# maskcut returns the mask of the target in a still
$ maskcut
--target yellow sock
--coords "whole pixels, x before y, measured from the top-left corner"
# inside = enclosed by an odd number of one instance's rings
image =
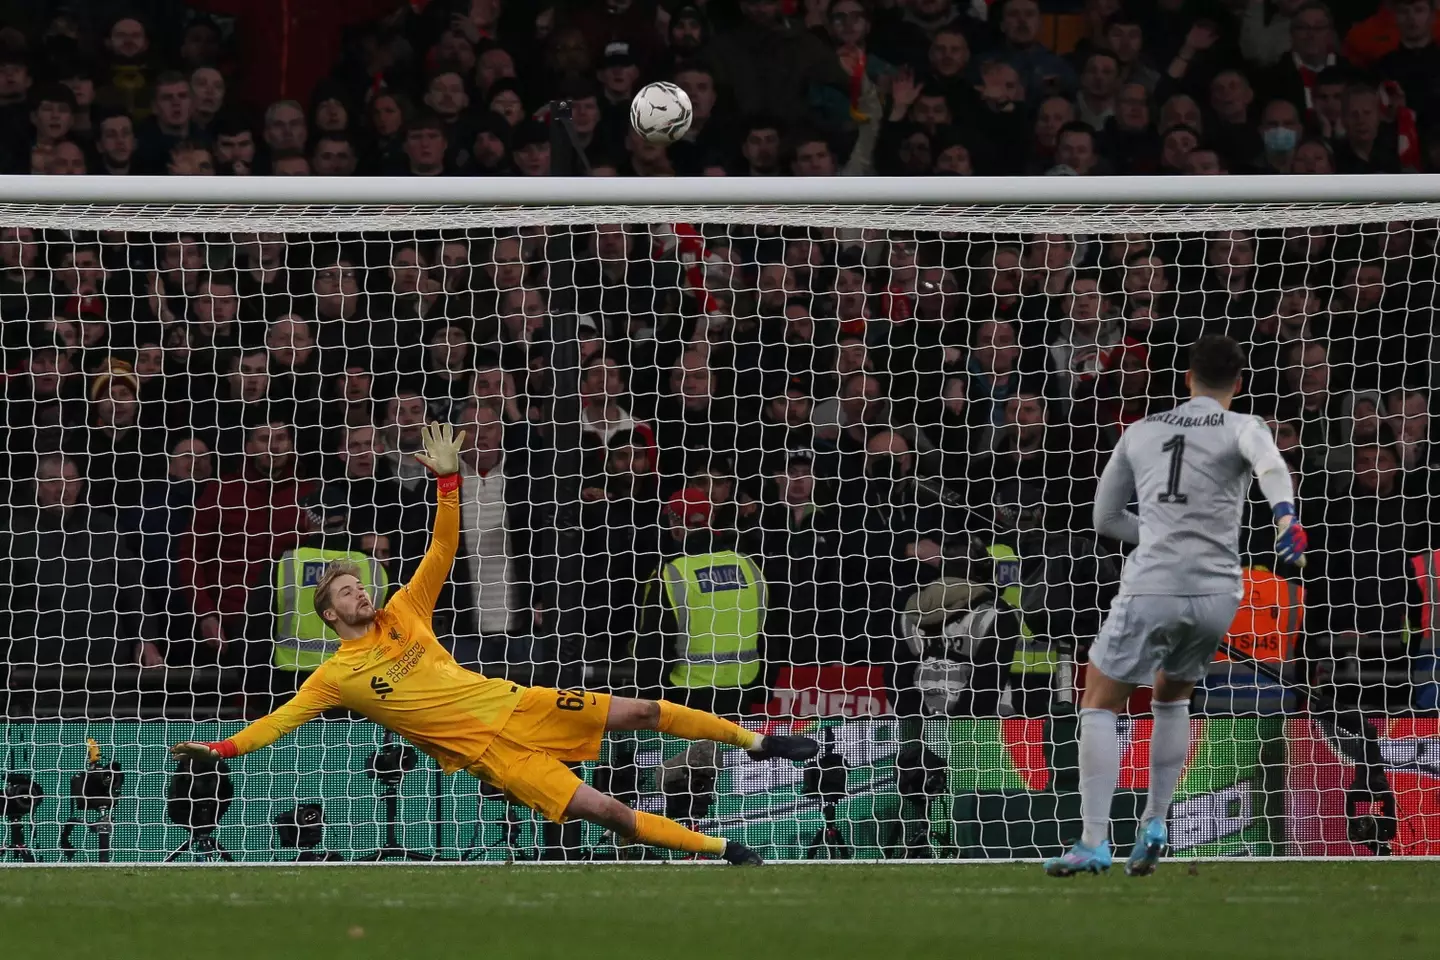
[[[725,838],[706,835],[689,829],[674,821],[658,815],[637,811],[635,815],[635,841],[658,847],[688,852],[709,854],[718,856],[724,853],[726,845]]]
[[[713,714],[667,701],[660,701],[660,718],[658,730],[679,737],[692,740],[708,740],[728,744],[748,750],[759,749],[763,740],[763,736]]]

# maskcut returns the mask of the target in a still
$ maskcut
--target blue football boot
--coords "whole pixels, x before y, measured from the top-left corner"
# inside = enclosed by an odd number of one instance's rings
[[[1142,822],[1136,836],[1136,841],[1125,866],[1126,876],[1147,876],[1153,874],[1168,842],[1168,833],[1165,821],[1160,818],[1152,818]]]
[[[1107,839],[1093,849],[1078,841],[1063,855],[1046,860],[1043,865],[1046,873],[1053,877],[1067,877],[1086,872],[1096,874],[1109,869],[1113,862],[1110,844]]]

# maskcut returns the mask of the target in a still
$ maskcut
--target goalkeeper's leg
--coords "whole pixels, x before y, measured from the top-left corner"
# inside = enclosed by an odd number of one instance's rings
[[[819,743],[809,737],[777,735],[762,735],[716,715],[668,701],[655,701],[613,697],[605,729],[612,731],[656,731],[691,740],[709,740],[735,746],[745,750],[756,760],[785,759],[802,762],[814,758],[819,752]]]
[[[623,839],[672,850],[722,857],[734,865],[761,864],[761,857],[743,844],[720,837],[699,833],[665,817],[635,810],[587,785],[580,785],[565,811],[565,817],[583,819],[610,830]]]

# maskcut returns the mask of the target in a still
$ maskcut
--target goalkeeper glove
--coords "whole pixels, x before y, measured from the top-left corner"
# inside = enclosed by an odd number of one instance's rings
[[[226,742],[216,743],[189,741],[173,745],[170,752],[178,760],[186,757],[199,760],[217,761],[235,756],[236,752],[232,746],[228,750]]]
[[[1275,506],[1273,512],[1277,527],[1276,555],[1282,561],[1299,565],[1304,564],[1304,552],[1308,546],[1308,536],[1298,520],[1294,505],[1289,503],[1282,503]]]
[[[436,422],[432,422],[422,429],[423,451],[415,454],[416,459],[430,470],[438,477],[448,477],[459,473],[460,467],[459,454],[466,436],[463,431],[456,435],[450,425]]]

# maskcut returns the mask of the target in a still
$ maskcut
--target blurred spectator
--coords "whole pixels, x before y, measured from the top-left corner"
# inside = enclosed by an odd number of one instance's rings
[[[1050,415],[1046,401],[1038,392],[1022,390],[1005,403],[1003,425],[993,433],[989,455],[971,460],[969,494],[971,504],[983,508],[1018,505],[1012,490],[1022,490],[1018,504],[1026,508],[1040,508],[1035,519],[1047,529],[1056,532],[1083,530],[1089,525],[1084,513],[1093,499],[1093,490],[1098,471],[1094,436]]]
[[[1261,144],[1261,153],[1254,165],[1258,173],[1293,173],[1297,150],[1304,135],[1304,130],[1299,109],[1290,100],[1276,99],[1268,102],[1262,110],[1259,119],[1259,129]]]
[[[321,134],[317,139],[310,160],[310,169],[315,176],[350,176],[355,174],[359,164],[359,158],[354,144],[349,136],[342,132]]]
[[[193,103],[190,84],[185,75],[174,71],[167,71],[156,76],[153,91],[153,113],[136,129],[137,145],[135,161],[142,173],[157,173],[165,169],[172,150],[178,143],[198,138],[198,130],[193,122]]]
[[[1367,68],[1397,49],[1402,44],[1404,34],[1408,32],[1414,43],[1419,11],[1409,10],[1402,13],[1401,7],[1406,5],[1397,2],[1381,4],[1373,14],[1353,25],[1345,36],[1343,52],[1346,60],[1358,67]],[[1432,21],[1431,25],[1432,37],[1437,37],[1435,31],[1440,30],[1440,25]],[[1400,22],[1403,17],[1408,20],[1403,28]]]
[[[19,370],[7,377],[5,406],[7,443],[1,455],[7,463],[3,477],[15,479],[27,476],[34,465],[33,456],[40,452],[54,452],[60,449],[60,437],[66,428],[78,426],[84,422],[84,388],[71,359],[71,354],[53,341],[46,342],[42,340],[27,349]]]
[[[1031,97],[1056,93],[1068,95],[1076,89],[1076,77],[1073,69],[1066,60],[1044,46],[1040,39],[1041,23],[1039,4],[1034,0],[1004,0],[997,11],[1000,35],[1004,39],[999,49],[999,57],[1018,72],[1021,82]]]
[[[1086,57],[1080,73],[1079,92],[1076,98],[1077,119],[1095,130],[1102,129],[1117,110],[1116,98],[1120,84],[1120,65],[1117,57],[1109,50],[1095,50]]]
[[[465,432],[467,442],[462,451],[461,522],[460,545],[457,557],[454,652],[461,663],[528,683],[536,664],[544,659],[536,638],[541,603],[530,580],[530,508],[524,476],[525,464],[504,449],[501,414],[488,404],[470,403],[461,414],[455,427]]]
[[[181,438],[171,443],[164,455],[164,476],[158,476],[158,466],[143,479],[137,504],[117,512],[119,525],[142,563],[141,578],[155,599],[154,608],[169,615],[170,627],[165,633],[173,640],[189,639],[195,636],[189,601],[180,591],[179,571],[185,534],[192,528],[195,507],[205,486],[216,474],[215,462],[207,445],[199,439]]]
[[[1110,16],[1105,25],[1105,46],[1116,56],[1120,66],[1120,80],[1123,85],[1141,87],[1147,95],[1153,94],[1159,84],[1161,75],[1154,67],[1142,21],[1135,13],[1122,7]]]
[[[819,37],[783,16],[778,0],[741,0],[742,23],[715,38],[708,46],[707,58],[714,66],[716,80],[733,91],[741,115],[774,113],[787,122],[796,122],[806,117],[806,93],[808,84],[815,81],[847,83],[834,54]]]
[[[792,449],[770,459],[765,466],[764,507],[754,528],[741,538],[749,554],[757,558],[771,593],[769,600],[771,612],[765,626],[767,656],[772,664],[809,664],[841,662],[844,658],[839,520],[836,506],[824,504],[813,469],[813,454],[804,449]]]
[[[1004,405],[1018,387],[1020,354],[1014,326],[1006,320],[991,320],[974,324],[967,379],[970,387],[969,405],[976,422],[991,425],[999,425],[1003,416]]]
[[[1241,52],[1245,59],[1260,66],[1267,66],[1276,62],[1291,51],[1291,19],[1293,14],[1305,4],[1306,0],[1276,0],[1272,3],[1261,0],[1249,0],[1241,17],[1239,43]]]
[[[910,444],[897,432],[883,428],[872,432],[864,446],[864,466],[860,476],[849,483],[858,488],[840,514],[842,536],[841,555],[848,662],[893,664],[906,648],[895,641],[901,636],[899,617],[907,599],[923,586],[941,576],[948,552],[957,549],[962,523],[957,511],[923,491],[915,479],[915,459]]]
[[[52,148],[72,135],[76,104],[73,92],[63,84],[55,83],[42,88],[35,95],[35,105],[31,113],[31,123],[35,129],[35,145]]]
[[[582,494],[582,524],[584,531],[584,551],[586,634],[591,639],[587,646],[599,663],[626,658],[635,636],[642,599],[642,579],[655,569],[661,554],[661,505],[652,444],[636,433],[615,433],[602,451],[603,468],[599,475],[590,477]]]
[[[1326,71],[1337,65],[1336,49],[1337,43],[1333,17],[1328,7],[1317,2],[1305,2],[1296,7],[1289,15],[1289,53],[1278,60],[1265,74],[1261,86],[1269,97],[1286,99],[1306,110],[1314,109],[1323,114],[1319,101],[1319,87]]]
[[[1312,590],[1306,626],[1315,632],[1404,635],[1406,622],[1419,601],[1418,590],[1408,572],[1409,556],[1432,548],[1426,501],[1421,498],[1403,496],[1400,461],[1394,447],[1378,443],[1355,447],[1353,486],[1348,490],[1323,502],[1323,519],[1311,548],[1313,571],[1307,570],[1307,589]],[[1408,666],[1404,661],[1379,664],[1386,667],[1380,699],[1392,710],[1408,705]],[[1387,646],[1403,655],[1405,647]]]
[[[582,372],[580,388],[582,404],[581,413],[581,429],[586,447],[594,447],[603,452],[609,450],[612,439],[621,435],[633,436],[653,449],[654,444],[654,430],[648,424],[637,421],[620,402],[626,393],[623,371],[613,358],[593,360]]]
[[[392,471],[381,434],[371,425],[354,425],[341,429],[335,461],[327,464],[316,502],[310,513],[313,526],[323,534],[348,534],[370,555],[390,565],[393,582],[406,581],[424,554],[429,528],[426,503],[421,492],[401,482]]]
[[[89,392],[90,406],[84,437],[90,502],[116,512],[139,504],[142,481],[149,470],[148,465],[156,461],[155,435],[143,430],[140,424],[139,381],[126,361],[112,358],[105,363],[92,379]]]
[[[1110,315],[1110,305],[1099,289],[1098,277],[1082,274],[1072,280],[1070,291],[1064,299],[1063,316],[1056,338],[1050,345],[1050,362],[1056,377],[1057,395],[1069,401],[1093,393],[1098,379],[1115,367],[1120,352],[1118,348],[1124,333],[1124,321]]]
[[[5,547],[0,552],[0,635],[6,639],[5,661],[41,666],[125,664],[158,665],[164,660],[157,642],[160,638],[140,575],[142,567],[117,531],[113,514],[86,504],[86,484],[73,458],[49,453],[38,461],[33,484],[33,506],[22,506],[14,499],[1,535]]]
[[[297,460],[291,429],[283,420],[256,424],[246,431],[242,469],[208,483],[196,503],[192,525],[181,546],[180,581],[189,594],[201,638],[229,663],[238,659],[239,651],[226,651],[231,636],[238,636],[246,606],[246,594],[260,565],[298,544],[312,527],[302,501],[316,490],[313,482],[296,476]]]
[[[238,59],[248,67],[240,100],[253,109],[284,99],[307,100],[315,84],[338,62],[343,29],[393,14],[403,4],[394,0],[313,0],[295,8],[285,0],[185,0],[187,5],[220,16],[236,18]]]
[[[5,369],[9,369],[11,361],[20,357],[32,334],[32,315],[41,313],[36,295],[42,293],[39,265],[41,246],[37,241],[37,232],[29,227],[11,226],[0,228],[0,315],[4,321],[0,328],[0,355]]]
[[[1428,397],[1423,391],[1415,389],[1398,389],[1386,394],[1384,408],[1386,423],[1396,440],[1396,450],[1404,477],[1402,482],[1406,495],[1430,499],[1433,492],[1433,471],[1440,462],[1440,451],[1432,449],[1431,440],[1432,425]]]
[[[1335,166],[1338,173],[1399,173],[1401,168],[1392,129],[1388,131],[1383,123],[1380,91],[1371,84],[1356,82],[1345,88],[1342,104],[1343,137],[1336,143]]]
[[[422,429],[427,421],[426,399],[419,393],[410,389],[401,389],[385,405],[381,431],[385,450],[383,454],[395,476],[408,483],[417,483],[426,479],[429,475],[425,467],[414,459],[414,454],[423,447]]]
[[[138,17],[122,16],[113,21],[103,41],[106,61],[102,85],[104,97],[117,103],[139,123],[148,118],[152,106],[154,71],[149,35],[145,25]]]
[[[212,66],[201,66],[194,69],[189,77],[191,108],[191,120],[196,133],[204,136],[207,140],[213,137],[215,123],[224,105],[226,89],[225,79],[220,71]]]
[[[424,395],[427,399],[428,419],[451,423],[465,404],[475,397],[473,345],[460,327],[453,324],[434,326],[426,341]]]
[[[719,373],[710,366],[710,351],[704,347],[685,350],[671,369],[667,393],[661,400],[656,414],[655,437],[659,452],[659,470],[665,481],[696,474],[707,466],[712,456],[736,449],[737,422],[731,411],[733,404],[720,394]]]
[[[237,117],[222,117],[215,122],[214,155],[218,172],[229,175],[249,175],[255,172],[257,146],[252,130],[244,121]]]

